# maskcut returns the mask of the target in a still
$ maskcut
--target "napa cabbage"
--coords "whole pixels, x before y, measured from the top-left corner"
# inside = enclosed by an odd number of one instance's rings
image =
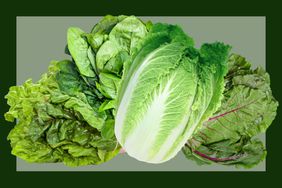
[[[115,119],[115,134],[119,142],[129,155],[141,161],[152,163],[159,163],[164,162],[172,158],[179,152],[186,142],[203,122],[205,120],[212,115],[219,106],[224,86],[224,77],[227,71],[227,65],[226,63],[230,49],[230,47],[221,43],[205,44],[199,49],[193,48],[193,40],[188,36],[177,26],[162,24],[155,24],[148,35],[144,38],[135,51],[132,57],[131,63],[129,68],[123,77],[118,97],[117,113]]]

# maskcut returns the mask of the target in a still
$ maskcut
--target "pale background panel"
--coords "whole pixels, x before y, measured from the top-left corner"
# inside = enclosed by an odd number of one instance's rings
[[[73,26],[78,27],[89,33],[95,23],[97,23],[102,17],[17,17],[17,85],[22,84],[26,79],[31,78],[36,82],[40,77],[40,75],[46,72],[50,61],[55,60],[70,59],[70,56],[64,54],[64,50],[66,43],[66,33],[68,28]],[[265,67],[265,17],[139,17],[144,20],[151,20],[154,22],[163,22],[180,25],[186,33],[193,37],[198,48],[204,42],[211,42],[220,41],[229,44],[233,47],[231,51],[246,57],[252,63],[254,67],[259,66]],[[97,166],[89,166],[73,168],[67,167],[62,164],[31,164],[17,158],[17,171],[246,171],[245,169],[235,169],[237,168],[218,165],[198,166],[195,162],[187,160],[181,152],[175,158],[165,163],[156,165],[140,162],[123,154],[119,155],[110,161]],[[254,168],[247,170],[250,171],[265,171],[266,167],[265,161]],[[265,133],[259,136],[265,143]]]

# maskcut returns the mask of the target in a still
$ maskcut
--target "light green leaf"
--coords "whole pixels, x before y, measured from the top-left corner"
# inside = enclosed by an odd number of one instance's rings
[[[112,109],[116,108],[116,100],[105,100],[101,105],[99,108],[99,112],[106,111],[104,110]]]
[[[101,129],[101,134],[103,138],[108,139],[110,139],[114,137],[114,127],[115,121],[111,119],[107,121],[106,120],[105,127],[104,125],[102,131]]]
[[[107,15],[105,16],[92,28],[91,33],[94,33],[109,34],[113,27],[118,23],[127,17],[127,16],[122,15],[118,16]]]
[[[219,43],[204,45],[198,53],[198,57],[191,59],[189,54],[192,43],[189,37],[184,34],[179,27],[168,25],[157,24],[153,26],[152,30],[142,42],[136,51],[129,69],[122,81],[121,91],[119,92],[118,103],[118,107],[116,116],[115,133],[119,142],[129,155],[141,161],[153,163],[159,163],[164,162],[174,157],[181,149],[187,140],[201,123],[205,117],[206,118],[214,112],[218,106],[223,89],[224,77],[227,67],[226,63],[229,47]]]
[[[92,68],[91,63],[88,57],[88,45],[87,40],[83,37],[84,31],[81,30],[81,29],[74,27],[68,29],[67,37],[68,47],[69,50],[71,55],[75,62],[78,68],[80,73],[85,76],[89,77],[93,77],[96,75],[95,74]]]
[[[78,73],[71,61],[63,61],[59,62],[52,62],[48,73],[44,74],[38,82],[34,83],[29,79],[21,86],[15,86],[11,87],[9,92],[6,96],[10,109],[5,115],[6,120],[11,121],[17,118],[17,123],[8,136],[8,140],[10,140],[12,148],[12,154],[29,162],[47,163],[50,162],[62,162],[69,166],[77,166],[95,164],[99,164],[115,156],[120,148],[117,144],[116,140],[113,136],[109,139],[102,138],[101,131],[104,124],[112,119],[112,115],[107,112],[97,112],[101,103],[93,92],[91,87],[85,83]],[[98,152],[101,148],[104,153],[104,159],[99,158]],[[99,141],[97,145],[93,147],[92,143]],[[110,135],[110,131],[106,131],[105,135]]]

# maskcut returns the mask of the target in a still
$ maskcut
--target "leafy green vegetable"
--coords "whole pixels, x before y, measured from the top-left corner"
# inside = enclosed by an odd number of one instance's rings
[[[110,110],[116,107],[116,97],[119,86],[123,68],[123,64],[129,60],[131,51],[141,38],[147,34],[147,25],[142,22],[134,16],[106,16],[93,28],[91,33],[86,33],[80,29],[73,27],[68,29],[67,38],[68,45],[65,52],[72,56],[73,61],[67,61],[53,62],[48,71],[37,83],[27,80],[23,86],[12,86],[6,97],[10,106],[10,110],[5,115],[6,121],[13,121],[17,118],[18,122],[7,138],[11,141],[12,153],[13,154],[29,162],[62,162],[69,166],[76,166],[94,164],[99,164],[108,160],[115,156],[118,152],[120,148],[114,134],[114,116]]]
[[[266,157],[266,150],[263,144],[256,136],[267,129],[275,117],[278,104],[271,94],[269,75],[260,68],[252,70],[249,62],[237,55],[232,55],[227,62],[231,47],[219,42],[203,45],[198,49],[194,48],[194,40],[185,34],[179,26],[160,23],[143,22],[134,16],[115,16],[107,15],[87,33],[76,27],[69,28],[67,32],[67,45],[64,51],[71,56],[72,60],[68,60],[52,62],[47,73],[43,74],[40,80],[34,84],[30,78],[21,86],[12,86],[6,97],[11,108],[5,115],[5,119],[12,122],[17,118],[17,123],[8,136],[12,147],[12,154],[30,162],[62,162],[69,166],[77,166],[103,163],[117,155],[121,147],[131,156],[141,161],[152,163],[162,163],[172,158],[182,149],[187,158],[196,161],[200,164],[215,163],[248,167],[253,167]]]
[[[82,75],[90,77],[94,77],[95,75],[94,71],[91,65],[91,62],[88,56],[89,52],[89,49],[91,52],[91,50],[88,45],[87,40],[81,35],[84,33],[81,29],[77,28],[69,28],[68,31],[67,39],[68,43],[68,48],[79,70]]]
[[[251,71],[251,64],[244,58],[238,55],[233,54],[229,59],[228,66],[229,71],[225,79],[226,84],[221,106],[217,112],[205,122],[200,130],[189,139],[183,151],[187,158],[197,161],[200,164],[216,163],[228,165],[233,165],[240,167],[250,168],[256,165],[266,157],[266,150],[262,142],[256,136],[261,133],[265,132],[275,118],[278,102],[273,98],[270,86],[270,81],[269,76],[261,67]]]
[[[116,108],[116,100],[121,78],[123,74],[124,65],[130,61],[131,57],[130,57],[140,40],[147,35],[149,24],[146,24],[134,16],[120,16],[116,17],[108,15],[103,18],[99,23],[95,25],[90,33],[85,33],[78,28],[70,28],[68,31],[68,48],[71,55],[79,69],[81,74],[86,77],[87,82],[94,83],[95,86],[103,96],[107,98],[100,108],[100,111]],[[96,77],[92,76],[95,71]],[[88,75],[84,73],[88,71]]]
[[[8,138],[11,142],[12,150],[12,154],[30,162],[62,162],[69,166],[76,166],[94,164],[99,164],[108,160],[115,156],[118,152],[117,142],[109,127],[108,123],[113,121],[112,115],[105,112],[97,112],[101,103],[96,95],[92,92],[92,88],[88,87],[79,76],[72,61],[62,61],[58,62],[52,62],[48,73],[42,75],[42,77],[37,83],[33,83],[29,79],[21,86],[15,86],[11,87],[9,92],[6,96],[10,109],[5,115],[6,120],[13,122],[16,117],[18,121],[16,126],[11,131]],[[104,130],[101,136],[100,129]]]
[[[204,44],[199,51],[193,48],[193,42],[191,38],[185,35],[183,31],[177,26],[162,24],[155,24],[152,28],[151,32],[143,39],[133,56],[132,63],[127,73],[124,77],[122,87],[119,93],[119,102],[116,116],[115,131],[116,136],[119,142],[129,155],[139,160],[152,163],[159,163],[164,162],[174,157],[181,149],[197,127],[216,110],[219,104],[224,87],[224,78],[227,68],[226,62],[230,47],[220,43],[208,44]]]

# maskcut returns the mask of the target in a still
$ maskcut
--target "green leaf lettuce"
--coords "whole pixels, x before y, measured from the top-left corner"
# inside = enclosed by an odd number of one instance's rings
[[[21,86],[15,86],[11,87],[9,92],[6,96],[10,109],[5,115],[6,120],[11,121],[17,120],[17,124],[11,131],[8,137],[11,143],[13,154],[29,162],[62,162],[69,166],[76,166],[94,164],[99,164],[108,160],[115,156],[119,150],[117,142],[110,128],[106,128],[113,120],[111,113],[101,112],[97,112],[101,102],[92,90],[95,88],[88,87],[80,77],[73,62],[69,61],[61,61],[59,62],[54,62],[50,65],[48,73],[42,75],[41,79],[37,83],[33,83],[29,79]],[[100,135],[102,129],[105,136]]]

